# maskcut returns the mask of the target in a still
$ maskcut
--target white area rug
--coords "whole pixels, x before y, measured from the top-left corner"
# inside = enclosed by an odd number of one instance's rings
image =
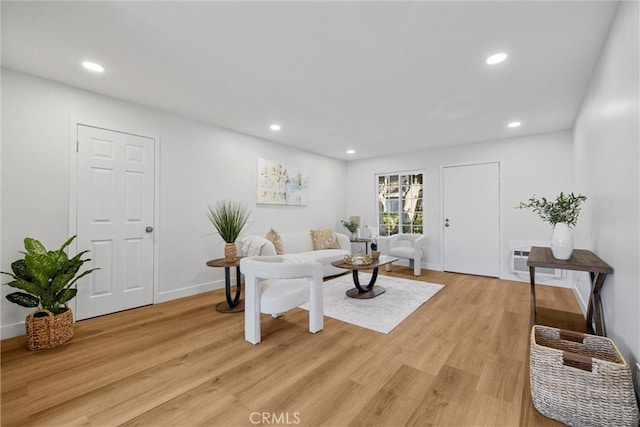
[[[443,285],[380,275],[379,274],[375,285],[385,288],[386,292],[372,299],[356,299],[345,296],[345,292],[354,288],[352,273],[324,282],[324,315],[339,320],[379,332],[387,334],[424,303],[441,289]],[[372,274],[359,272],[360,285],[367,285]],[[308,303],[299,307],[308,310]]]

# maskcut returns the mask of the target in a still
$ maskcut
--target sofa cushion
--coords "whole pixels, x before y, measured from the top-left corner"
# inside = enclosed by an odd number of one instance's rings
[[[278,255],[280,255],[284,253],[284,249],[282,241],[282,238],[278,232],[272,228],[271,228],[267,234],[266,239],[272,242],[275,248],[277,256]]]
[[[314,250],[334,249],[338,249],[340,248],[336,240],[334,233],[332,229],[321,229],[319,230],[310,230],[311,235],[313,240]]]
[[[283,247],[284,254],[297,253],[312,251],[314,250],[313,241],[311,235],[309,231],[302,232],[298,232],[280,233],[282,239]]]

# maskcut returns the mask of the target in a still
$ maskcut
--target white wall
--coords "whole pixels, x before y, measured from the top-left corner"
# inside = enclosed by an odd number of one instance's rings
[[[640,254],[639,245],[640,223],[640,166],[639,83],[640,78],[639,55],[639,2],[622,2],[597,66],[592,77],[574,128],[575,187],[589,197],[580,220],[587,227],[581,227],[578,237],[580,243],[592,250],[612,266],[616,272],[607,278],[602,290],[605,322],[608,336],[613,338],[630,363],[640,360]],[[588,301],[589,286],[576,286],[582,302]],[[582,283],[587,284],[589,279],[583,278]]]
[[[345,197],[346,163],[156,110],[99,95],[9,70],[2,69],[2,147],[1,266],[3,271],[9,271],[11,262],[19,257],[23,238],[29,236],[38,238],[47,246],[58,247],[68,236],[69,198],[69,118],[88,120],[118,129],[160,137],[160,222],[156,227],[159,250],[159,280],[155,301],[171,299],[221,286],[224,270],[205,267],[206,260],[223,256],[223,246],[205,214],[208,204],[218,199],[229,198],[246,202],[253,212],[247,234],[264,234],[272,226],[280,231],[298,231],[319,227],[340,228],[339,220],[345,217]],[[255,206],[258,158],[282,161],[308,171],[310,184],[309,205],[304,207]],[[2,286],[2,338],[24,333],[22,322],[30,311],[10,303],[3,297],[13,289]]]
[[[528,281],[528,274],[516,277],[510,272],[510,248],[529,242],[548,244],[552,228],[531,212],[514,209],[520,201],[525,201],[534,194],[549,197],[557,195],[561,191],[572,191],[572,157],[571,132],[566,131],[534,136],[474,143],[374,159],[350,162],[348,172],[348,194],[347,211],[349,215],[361,215],[363,223],[375,225],[376,197],[375,173],[406,171],[421,171],[424,175],[424,222],[425,233],[429,238],[424,268],[442,270],[441,247],[441,166],[487,162],[500,162],[501,198],[500,202],[501,228],[501,278]],[[546,281],[550,283],[562,285],[566,281]]]

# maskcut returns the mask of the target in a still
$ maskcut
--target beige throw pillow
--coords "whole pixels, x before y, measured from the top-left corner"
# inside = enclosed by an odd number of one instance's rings
[[[321,230],[310,230],[312,237],[314,245],[314,250],[329,249],[338,249],[340,248],[336,239],[334,233],[332,229],[323,229]]]
[[[285,252],[284,251],[283,245],[281,237],[277,231],[272,228],[271,228],[267,234],[266,237],[267,240],[271,241],[274,245],[276,252],[277,255],[281,255]]]

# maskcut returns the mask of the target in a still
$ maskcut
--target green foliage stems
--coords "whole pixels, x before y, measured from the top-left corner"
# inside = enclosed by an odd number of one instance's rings
[[[357,231],[357,224],[354,222],[350,220],[340,220],[341,223],[349,232],[354,233]]]
[[[538,214],[543,220],[554,226],[558,223],[567,223],[570,227],[576,225],[580,209],[580,205],[587,200],[587,197],[581,194],[575,195],[573,193],[565,194],[561,192],[553,202],[543,197],[539,199],[535,198],[535,195],[526,202],[520,202],[516,208],[523,209],[529,209],[533,212]]]
[[[38,240],[28,237],[23,240],[26,252],[24,259],[15,260],[11,265],[13,273],[1,272],[3,274],[11,276],[14,280],[5,284],[22,290],[26,292],[15,292],[5,296],[9,301],[25,307],[40,307],[55,314],[63,313],[66,309],[65,304],[77,295],[77,289],[72,287],[79,279],[98,269],[94,268],[77,275],[81,266],[90,259],[80,259],[87,251],[82,251],[69,260],[65,250],[77,236],[73,236],[64,243],[58,250],[48,251]]]
[[[234,243],[247,223],[250,214],[247,210],[246,204],[239,202],[223,200],[216,202],[213,206],[209,206],[209,211],[207,215],[217,232],[226,243]]]

